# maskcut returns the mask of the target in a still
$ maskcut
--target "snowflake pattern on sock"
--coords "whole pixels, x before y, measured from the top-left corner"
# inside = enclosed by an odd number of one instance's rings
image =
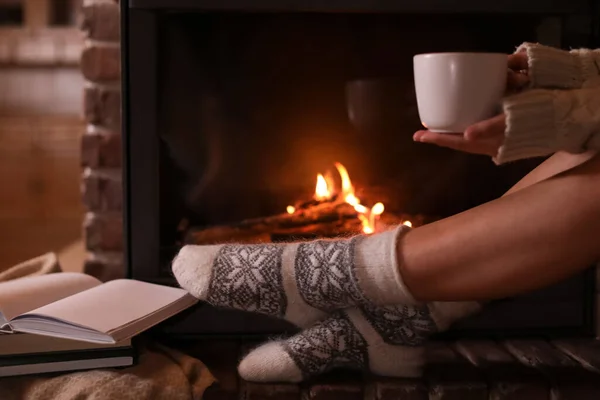
[[[344,312],[337,312],[329,318],[316,324],[312,327],[284,342],[284,349],[294,361],[304,376],[308,377],[328,371],[334,368],[348,368],[365,370],[369,369],[368,345],[365,339],[356,329]]]
[[[427,305],[417,306],[400,305],[398,306],[385,306],[381,307],[368,304],[365,304],[360,307],[361,312],[370,324],[377,332],[385,342],[392,345],[417,346],[421,346],[430,336],[438,331],[438,329]]]
[[[281,271],[283,246],[270,244],[262,245],[223,245],[214,261],[208,295],[207,302],[213,305],[261,313],[281,318],[284,314],[287,306],[287,301],[284,291]]]
[[[321,240],[313,242],[300,244],[295,257],[295,271],[296,281],[299,291],[305,302],[313,307],[327,312],[347,307],[349,305],[364,302],[364,296],[358,288],[357,280],[354,274],[354,256],[355,239],[348,240]]]

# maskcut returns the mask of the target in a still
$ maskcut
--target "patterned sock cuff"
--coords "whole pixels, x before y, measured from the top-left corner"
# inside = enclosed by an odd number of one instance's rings
[[[399,269],[398,242],[411,228],[401,225],[392,230],[368,236],[362,236],[357,239],[354,252],[354,271],[358,284],[368,299],[378,305],[405,304],[416,304],[417,302],[409,291],[404,282]]]

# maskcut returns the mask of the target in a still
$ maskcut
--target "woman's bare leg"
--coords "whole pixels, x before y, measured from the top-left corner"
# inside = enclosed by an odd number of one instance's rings
[[[406,284],[416,298],[423,301],[491,300],[523,293],[553,284],[590,266],[600,258],[600,157],[592,154],[574,155],[557,154],[539,167],[515,186],[504,197],[456,215],[413,230],[406,234],[398,245],[402,275]]]

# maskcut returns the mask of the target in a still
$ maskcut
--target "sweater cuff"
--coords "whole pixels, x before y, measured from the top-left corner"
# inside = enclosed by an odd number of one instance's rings
[[[584,73],[583,58],[574,53],[534,43],[524,43],[517,48],[516,52],[526,51],[528,58],[528,71],[531,88],[537,88],[577,89],[581,87],[586,78]]]
[[[570,51],[571,54],[580,59],[583,83],[581,88],[590,87],[596,87],[600,85],[600,49],[590,50],[592,49],[575,49]]]
[[[503,103],[503,107],[506,118],[505,140],[493,160],[497,165],[526,158],[546,156],[556,151],[557,126],[554,119],[555,115],[552,91],[532,90],[521,94],[506,98]]]

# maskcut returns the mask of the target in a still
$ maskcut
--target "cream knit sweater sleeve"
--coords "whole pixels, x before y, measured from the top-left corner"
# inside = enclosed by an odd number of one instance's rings
[[[600,150],[600,50],[589,50],[585,49],[565,51],[531,43],[524,43],[516,51],[527,51],[529,62],[529,75],[532,89],[505,99],[503,106],[506,117],[505,140],[498,153],[493,159],[496,165],[531,157],[545,156],[560,150],[577,153],[592,149]]]
[[[525,42],[517,48],[516,52],[526,52],[528,57],[528,72],[530,80],[530,85],[532,88],[565,89],[574,89],[581,88],[587,81],[597,79],[600,74],[600,49],[593,50],[587,49],[579,49],[568,51],[533,43]]]

